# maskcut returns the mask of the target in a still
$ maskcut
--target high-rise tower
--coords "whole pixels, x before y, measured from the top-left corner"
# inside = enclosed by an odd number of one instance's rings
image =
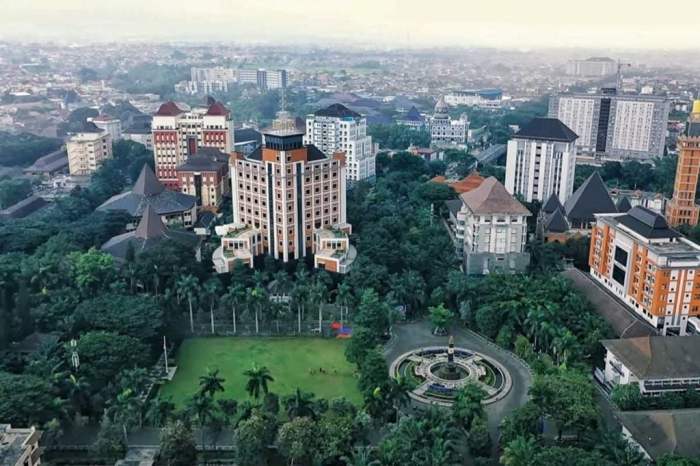
[[[695,195],[700,174],[700,100],[695,100],[692,111],[689,117],[685,134],[678,139],[679,153],[675,179],[673,196],[667,207],[666,215],[670,226],[677,226],[683,224],[694,226],[698,223],[700,215],[700,207],[695,202]]]

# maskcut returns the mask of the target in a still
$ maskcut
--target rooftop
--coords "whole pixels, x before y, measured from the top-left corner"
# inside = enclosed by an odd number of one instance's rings
[[[177,106],[173,101],[169,101],[162,104],[159,108],[155,115],[158,116],[176,116],[184,112],[184,111]]]
[[[676,231],[671,229],[663,216],[642,206],[636,206],[628,211],[627,213],[616,217],[617,221],[630,229],[648,239],[677,238],[682,235]]]
[[[339,103],[335,103],[325,108],[319,110],[315,112],[315,116],[329,117],[342,118],[361,118],[360,114],[351,110],[345,106]]]
[[[504,186],[494,177],[490,177],[485,180],[476,188],[460,195],[461,200],[473,214],[501,214],[532,215],[523,205],[507,192]]]
[[[640,380],[653,379],[695,378],[700,376],[700,359],[696,356],[700,351],[700,336],[685,336],[681,337],[667,336],[648,336],[642,337],[608,340],[602,340],[601,344],[618,359]]]
[[[520,139],[531,139],[555,141],[566,142],[574,142],[579,137],[571,129],[558,119],[554,118],[538,118],[533,119],[522,127],[514,137]]]
[[[685,409],[681,410],[621,412],[619,417],[621,422],[630,433],[636,442],[640,444],[653,459],[657,459],[667,454],[675,454],[690,457],[700,456],[700,425],[697,421],[700,415],[700,409]]]
[[[594,171],[586,180],[566,201],[564,205],[565,213],[568,220],[573,223],[590,223],[595,221],[595,214],[610,213],[617,213],[617,209],[611,198],[603,181],[598,171]]]
[[[10,424],[0,424],[0,464],[5,465],[15,465],[20,459],[25,452],[27,446],[37,442],[42,433],[33,428],[12,428]]]

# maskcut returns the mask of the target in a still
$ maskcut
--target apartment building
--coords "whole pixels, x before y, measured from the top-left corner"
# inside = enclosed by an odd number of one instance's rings
[[[673,196],[667,207],[666,213],[669,223],[673,226],[678,226],[684,224],[692,226],[697,225],[700,219],[700,207],[696,203],[695,198],[700,172],[700,100],[696,100],[687,123],[685,134],[678,138],[677,145],[679,152],[675,178]]]
[[[590,273],[592,277],[620,299],[634,312],[664,334],[686,335],[688,318],[700,316],[700,246],[686,239],[679,233],[669,227],[664,217],[646,208],[637,206],[625,213],[596,215],[596,224],[592,231],[589,259]]]
[[[469,129],[469,122],[465,113],[458,119],[452,119],[448,112],[448,107],[443,97],[440,97],[437,102],[432,116],[429,123],[431,138],[431,145],[438,147],[465,147],[467,140],[467,136]]]
[[[282,69],[275,70],[257,69],[240,69],[238,72],[238,82],[243,83],[256,84],[262,91],[286,88],[288,83],[288,75],[286,70]]]
[[[347,237],[351,230],[346,218],[346,203],[345,154],[339,151],[329,156],[312,144],[304,144],[304,132],[296,129],[293,119],[282,111],[271,129],[263,132],[264,144],[247,155],[236,153],[232,156],[230,169],[232,188],[233,223],[215,228],[222,240],[222,245],[214,252],[213,261],[218,273],[229,272],[238,260],[251,266],[255,256],[266,254],[284,262],[305,257],[309,252],[318,253],[321,258],[338,259],[339,264],[332,264],[326,259],[316,261],[317,266],[340,272],[347,271],[355,255],[343,250],[352,248],[349,244],[328,242],[320,230],[328,230],[329,234]],[[332,254],[329,250],[336,249]]]
[[[0,424],[0,458],[2,466],[38,466],[41,464],[39,442],[42,433],[33,427],[27,428],[14,428],[9,424]]]
[[[225,153],[231,153],[234,142],[234,136],[233,123],[230,111],[220,102],[210,101],[206,107],[192,109],[188,111],[179,108],[173,101],[162,104],[154,116],[151,124],[153,139],[153,146],[156,174],[159,180],[167,187],[173,189],[180,189],[177,168],[186,162],[190,156],[194,156],[200,147],[206,147],[215,148]]]
[[[373,179],[375,175],[376,149],[373,144],[371,136],[367,136],[367,125],[366,118],[341,104],[333,104],[306,117],[306,133],[304,139],[305,144],[312,144],[325,153],[331,155],[338,152],[344,152],[346,157],[346,178],[349,184],[358,181]]]
[[[453,91],[445,96],[445,104],[452,106],[472,106],[482,108],[501,108],[503,97],[502,89],[492,89],[485,89],[469,90]]]
[[[617,70],[617,62],[611,58],[605,57],[590,57],[592,58],[584,59],[570,60],[566,66],[566,74],[570,76],[585,77],[603,77],[615,74]]]
[[[572,130],[559,120],[554,118],[535,118],[521,128],[518,133],[511,138],[507,145],[506,175],[505,184],[507,191],[514,195],[519,194],[528,202],[536,201],[545,202],[552,194],[556,195],[561,202],[565,202],[573,192],[576,157],[576,142],[577,136]]]
[[[670,103],[668,99],[660,96],[619,94],[615,89],[605,89],[599,94],[558,94],[550,98],[548,117],[558,118],[578,136],[576,143],[580,155],[593,156],[607,160],[628,160],[648,161],[655,157],[661,157],[664,153],[665,141]]]
[[[209,210],[217,211],[224,197],[230,190],[228,155],[221,152],[217,149],[211,148],[200,148],[197,154],[191,157],[183,164],[177,168],[178,180],[181,192],[195,196],[199,207]]]
[[[103,161],[112,157],[112,139],[108,132],[85,132],[72,135],[66,145],[68,157],[69,174],[77,176],[86,176],[94,173]]]
[[[236,73],[233,68],[219,67],[211,67],[207,68],[197,67],[191,67],[191,79],[188,84],[189,92],[193,94],[206,94],[216,92],[228,92],[228,85],[236,80]]]
[[[510,195],[502,184],[494,177],[490,177],[481,182],[479,186],[460,195],[458,199],[447,202],[450,218],[449,224],[456,251],[464,259],[464,269],[467,274],[485,275],[491,273],[510,273],[523,272],[529,264],[529,254],[525,250],[527,235],[527,219],[531,214],[524,206]]]
[[[91,120],[95,125],[103,131],[108,133],[111,137],[113,142],[119,141],[122,137],[122,125],[120,119],[118,118],[111,117],[107,115],[99,115]]]

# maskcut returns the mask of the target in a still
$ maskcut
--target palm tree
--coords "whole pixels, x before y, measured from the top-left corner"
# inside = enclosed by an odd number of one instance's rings
[[[175,411],[175,405],[170,398],[162,399],[164,398],[155,398],[150,404],[145,415],[146,420],[152,427],[161,427],[165,426],[172,416]]]
[[[347,466],[379,466],[380,462],[376,459],[372,459],[374,450],[373,446],[355,446],[350,456],[342,456],[341,459]]]
[[[399,376],[395,379],[391,379],[390,392],[390,396],[393,401],[397,419],[398,419],[401,407],[407,406],[410,402],[410,398],[409,394],[415,387],[413,383],[406,377]]]
[[[264,288],[257,286],[253,288],[248,290],[248,295],[247,300],[249,304],[254,310],[255,326],[255,331],[257,335],[259,333],[260,309],[263,303],[266,299],[267,295]]]
[[[344,326],[344,312],[347,319],[348,309],[348,304],[352,296],[350,286],[344,282],[339,284],[337,289],[336,302],[340,308],[341,315],[340,319],[341,327]]]
[[[199,376],[199,393],[209,396],[213,396],[217,392],[223,392],[224,388],[223,384],[225,381],[225,379],[219,376],[219,369],[213,369],[213,370],[209,368],[204,376]]]
[[[224,302],[230,305],[232,311],[233,333],[236,334],[237,332],[237,307],[240,303],[244,301],[246,296],[245,288],[241,285],[237,283],[235,284],[232,283],[227,292],[222,298]]]
[[[303,392],[297,387],[295,394],[285,400],[285,406],[288,417],[291,419],[298,417],[306,417],[315,418],[316,414],[313,408],[313,401],[314,395],[311,393]]]
[[[507,444],[499,461],[506,466],[529,466],[536,453],[536,445],[534,437],[524,437],[520,436]]]
[[[298,334],[301,334],[301,324],[304,312],[304,304],[307,298],[308,292],[308,284],[304,281],[297,281],[294,285],[292,292],[292,298],[296,305],[297,311],[297,318]]]
[[[323,307],[323,303],[325,299],[327,294],[327,290],[325,285],[321,281],[317,279],[311,287],[309,291],[309,297],[310,301],[318,306],[318,329],[320,334],[322,331],[322,321],[323,315],[322,311]]]
[[[189,274],[184,276],[181,276],[177,279],[176,284],[178,300],[187,299],[189,307],[189,313],[191,332],[194,333],[193,303],[194,296],[199,286],[198,280],[194,275]]]
[[[257,400],[259,398],[261,391],[266,395],[268,392],[268,383],[274,381],[274,378],[272,377],[268,368],[264,366],[259,368],[253,365],[253,368],[248,370],[243,373],[249,379],[246,385],[246,390],[248,394]]]
[[[212,417],[215,411],[215,406],[211,397],[198,392],[191,400],[187,409],[195,414],[201,431],[201,442],[204,446],[204,427]]]
[[[73,408],[77,414],[83,414],[85,408],[89,401],[90,386],[89,383],[82,378],[77,377],[73,374],[70,374],[67,380],[67,397],[70,401]]]
[[[210,315],[211,329],[211,334],[215,333],[214,319],[214,315],[213,311],[218,303],[221,289],[221,282],[216,278],[211,278],[204,283],[203,290],[209,304]]]

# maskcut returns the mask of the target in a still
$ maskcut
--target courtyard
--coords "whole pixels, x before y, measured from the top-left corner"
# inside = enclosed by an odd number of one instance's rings
[[[217,396],[243,401],[250,398],[245,389],[247,378],[243,373],[254,366],[268,368],[275,380],[269,384],[269,390],[281,396],[290,395],[298,388],[306,392],[311,392],[318,398],[330,399],[343,397],[360,406],[362,400],[355,375],[355,369],[344,357],[346,341],[333,339],[309,338],[259,338],[219,337],[215,338],[195,338],[184,340],[177,354],[177,371],[172,381],[165,384],[159,393],[163,397],[169,397],[180,407],[197,392],[200,376],[205,375],[208,369],[218,369],[225,380],[224,384],[225,392]]]

